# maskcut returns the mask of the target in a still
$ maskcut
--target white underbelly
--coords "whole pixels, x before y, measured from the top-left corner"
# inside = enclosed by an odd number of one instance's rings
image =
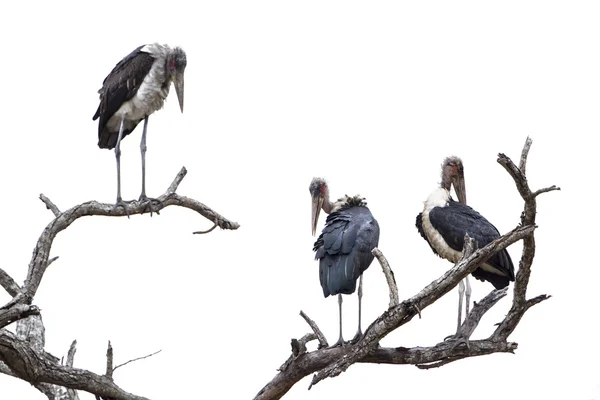
[[[425,209],[422,214],[422,221],[423,229],[428,239],[432,246],[441,257],[453,263],[458,262],[462,254],[462,251],[457,251],[451,248],[436,229],[432,225],[429,218],[429,209]],[[505,276],[505,275],[497,269],[486,263],[484,263],[478,267],[490,273]]]
[[[107,125],[112,131],[118,131],[122,120],[130,121],[134,122],[134,125],[145,118],[163,107],[165,99],[169,92],[169,87],[163,89],[162,87],[150,84],[144,81],[134,96],[129,100],[123,103],[116,113],[112,116]]]
[[[451,262],[456,263],[460,258],[462,252],[457,251],[451,248],[443,238],[441,234],[434,228],[430,221],[429,216],[429,211],[430,211],[427,207],[422,214],[422,221],[423,229],[431,245],[441,257],[446,259]]]

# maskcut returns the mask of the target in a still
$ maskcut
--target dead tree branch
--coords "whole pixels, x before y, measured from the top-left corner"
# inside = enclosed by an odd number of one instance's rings
[[[315,373],[310,387],[328,377],[335,377],[357,362],[366,363],[411,364],[423,369],[437,368],[460,359],[497,353],[513,353],[519,345],[506,341],[528,308],[550,297],[543,294],[527,301],[525,296],[534,254],[534,243],[536,196],[559,188],[553,187],[532,192],[529,188],[524,172],[531,142],[528,137],[522,152],[519,169],[506,155],[500,154],[498,161],[510,174],[525,204],[521,222],[518,227],[478,250],[472,239],[466,240],[461,259],[454,267],[410,298],[386,310],[367,328],[362,339],[357,343],[341,347],[320,349],[290,358],[283,369],[256,395],[255,400],[269,400],[281,398],[294,384],[307,375]],[[458,346],[450,342],[442,342],[430,347],[398,348],[379,348],[380,340],[394,330],[407,323],[416,315],[448,292],[492,255],[520,240],[524,240],[524,247],[514,287],[514,297],[511,309],[492,336],[486,339],[470,341],[468,346]],[[506,290],[494,290],[474,306],[458,332],[463,336],[469,338],[479,323],[482,316],[506,295]]]
[[[47,267],[59,257],[49,257],[53,242],[58,233],[66,229],[77,219],[87,216],[130,216],[147,212],[147,206],[139,202],[129,204],[127,214],[123,208],[116,208],[111,204],[89,201],[75,206],[63,212],[48,198],[41,193],[40,198],[55,217],[46,227],[37,241],[24,283],[21,288],[3,269],[0,269],[0,284],[13,298],[0,309],[0,372],[29,382],[44,394],[51,400],[77,400],[78,396],[75,390],[87,391],[101,398],[117,400],[140,400],[145,398],[122,391],[112,380],[113,369],[112,349],[109,341],[106,375],[102,376],[85,370],[73,368],[76,341],[70,348],[66,365],[61,365],[58,358],[44,351],[44,328],[38,307],[32,304]],[[169,206],[177,206],[190,209],[211,221],[215,226],[223,229],[234,230],[239,228],[239,224],[227,219],[199,201],[177,194],[176,191],[186,174],[186,169],[182,168],[164,194],[159,197],[152,211],[157,212]],[[2,328],[17,321],[16,335]],[[136,360],[131,360],[121,366]]]
[[[399,298],[397,286],[394,275],[393,271],[392,271],[386,258],[383,254],[377,247],[372,250],[372,254],[376,257],[382,268],[384,274],[386,278],[387,283],[389,287],[389,295],[390,299],[389,308],[396,307],[399,303]]]
[[[325,348],[329,346],[327,341],[324,335],[320,329],[315,322],[311,319],[302,311],[299,312],[302,317],[307,323],[310,326],[319,342],[319,346],[323,348]]]
[[[127,361],[121,364],[120,364],[113,368],[113,372],[120,367],[122,367],[130,363],[148,358],[153,356],[161,352],[163,350],[159,350],[157,351],[152,353],[144,356],[135,358]]]

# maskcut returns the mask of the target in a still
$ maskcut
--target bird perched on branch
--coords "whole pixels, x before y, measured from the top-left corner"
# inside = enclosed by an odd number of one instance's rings
[[[314,245],[315,259],[319,260],[319,275],[324,297],[338,294],[340,332],[338,340],[332,347],[344,344],[342,332],[342,294],[353,294],[356,289],[356,280],[360,277],[358,292],[359,306],[358,329],[356,334],[352,341],[357,341],[362,337],[361,320],[362,284],[364,271],[369,267],[374,257],[371,251],[378,245],[379,235],[379,225],[367,207],[365,199],[359,196],[350,197],[345,196],[333,204],[329,198],[329,189],[325,180],[321,178],[314,178],[309,187],[312,199],[312,232],[315,236],[319,216],[321,209],[328,214],[325,227]]]
[[[434,253],[450,262],[455,263],[459,261],[463,249],[465,233],[475,239],[479,247],[483,247],[499,237],[500,233],[487,219],[466,204],[466,192],[463,163],[459,157],[450,156],[443,161],[440,187],[433,191],[424,204],[423,212],[416,217],[416,226],[420,234],[428,243]],[[513,263],[507,250],[503,249],[493,255],[476,269],[472,274],[478,280],[490,282],[497,290],[506,287],[515,279]],[[471,290],[467,280],[467,286],[466,293],[462,280],[459,285],[459,298],[458,327],[460,329],[463,295],[466,295],[466,313],[468,317]],[[453,200],[450,195],[451,187],[454,187],[458,201]]]
[[[184,73],[187,63],[186,53],[179,47],[172,48],[168,46],[155,43],[141,46],[137,48],[119,62],[104,80],[102,88],[98,92],[100,96],[100,104],[92,120],[99,119],[98,132],[98,144],[99,148],[115,149],[117,168],[117,201],[114,208],[121,206],[127,211],[127,207],[121,196],[120,171],[120,143],[122,139],[133,131],[140,121],[144,120],[144,126],[140,145],[142,161],[142,191],[138,201],[147,204],[152,211],[152,202],[157,200],[146,197],[145,187],[145,169],[146,137],[149,115],[162,108],[165,100],[169,93],[171,83],[174,84],[181,111],[183,112],[184,96]]]

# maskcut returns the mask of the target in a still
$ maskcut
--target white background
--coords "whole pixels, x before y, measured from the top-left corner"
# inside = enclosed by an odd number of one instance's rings
[[[515,355],[499,354],[460,361],[437,370],[421,371],[412,366],[355,365],[339,377],[322,382],[308,392],[309,377],[296,384],[285,399],[377,398],[462,399],[599,399],[597,282],[600,276],[596,254],[598,184],[597,163],[600,98],[599,10],[596,2],[503,1],[493,6],[481,2],[231,1],[208,2],[32,2],[4,3],[0,19],[2,46],[1,146],[0,153],[1,267],[22,283],[37,237],[53,216],[37,198],[43,192],[63,210],[90,199],[112,203],[116,193],[114,152],[97,148],[97,123],[92,121],[102,80],[120,59],[139,45],[155,41],[184,47],[188,57],[183,115],[172,92],[164,108],[149,119],[147,194],[158,197],[184,164],[190,171],[178,191],[205,203],[242,226],[238,231],[216,231],[201,237],[190,233],[212,225],[193,211],[171,207],[156,216],[82,218],[56,237],[51,256],[61,256],[46,272],[35,302],[43,311],[48,352],[63,357],[73,339],[79,340],[75,365],[103,374],[107,340],[113,341],[116,364],[161,349],[160,355],[118,369],[114,378],[125,390],[155,399],[250,399],[271,379],[290,352],[289,341],[310,331],[298,314],[301,309],[316,320],[332,343],[337,338],[337,302],[323,297],[311,246],[309,181],[316,175],[328,178],[333,198],[346,194],[364,194],[381,228],[380,247],[393,265],[402,299],[411,296],[451,266],[434,256],[413,225],[416,215],[438,182],[442,158],[455,153],[464,159],[469,203],[504,232],[517,226],[523,204],[509,176],[495,161],[498,151],[517,159],[528,134],[534,139],[527,172],[532,189],[558,184],[564,190],[539,197],[537,251],[528,295],[550,294],[554,297],[530,310],[510,339],[520,343]],[[383,346],[432,346],[455,329],[457,295],[455,289],[413,321],[384,339]],[[138,198],[140,187],[139,128],[122,143],[123,194],[126,199]],[[364,316],[365,326],[386,309],[389,292],[376,262],[365,274]],[[0,375],[0,399],[45,399],[30,384]],[[488,336],[510,307],[510,295],[485,316],[474,338]],[[355,294],[344,301],[345,334],[349,339],[355,332],[357,303]],[[474,301],[482,298],[493,286],[472,279]],[[516,265],[521,251],[520,242],[509,249]],[[0,290],[0,304],[10,299]]]

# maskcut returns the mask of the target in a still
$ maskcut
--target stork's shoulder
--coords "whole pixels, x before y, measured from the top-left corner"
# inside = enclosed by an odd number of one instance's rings
[[[154,55],[146,50],[149,45],[143,45],[138,47],[117,63],[104,80],[102,88],[98,91],[101,96],[117,87],[124,85],[131,87],[136,86],[137,80],[140,84],[142,79],[150,70],[155,60]]]
[[[448,224],[471,233],[476,226],[477,233],[483,237],[498,237],[499,233],[495,226],[478,212],[469,206],[453,200],[450,200],[446,207],[437,207],[432,209],[429,215],[432,225],[439,230],[443,225]]]

